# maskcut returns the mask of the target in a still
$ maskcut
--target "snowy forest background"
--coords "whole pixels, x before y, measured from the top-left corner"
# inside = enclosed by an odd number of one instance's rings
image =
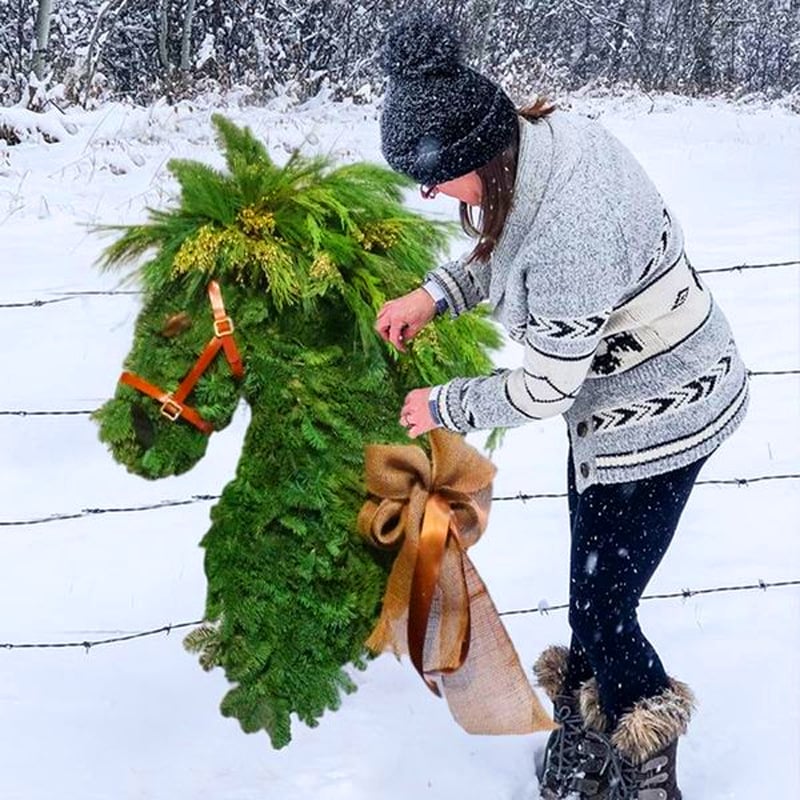
[[[208,584],[200,541],[220,489],[234,477],[252,414],[242,403],[228,429],[211,437],[206,458],[183,476],[148,482],[113,463],[89,414],[111,397],[133,338],[142,298],[121,288],[122,273],[99,272],[96,263],[108,241],[96,228],[144,221],[148,208],[169,209],[179,188],[166,167],[171,159],[189,159],[225,169],[209,117],[216,111],[251,129],[281,165],[297,150],[342,163],[382,163],[379,126],[383,81],[374,55],[389,19],[408,2],[327,0],[0,0],[0,340],[0,544],[0,800],[309,800],[532,800],[540,795],[535,772],[548,737],[472,737],[454,725],[445,703],[428,692],[409,663],[386,656],[350,673],[359,688],[314,729],[295,723],[291,746],[275,752],[263,735],[246,736],[219,708],[231,686],[221,669],[205,673],[183,648],[179,625],[202,618]],[[800,491],[800,320],[800,0],[455,0],[439,3],[467,32],[470,59],[503,83],[517,103],[543,92],[575,113],[596,118],[638,158],[682,223],[693,263],[703,270],[753,373],[751,406],[742,428],[711,459],[681,521],[681,527],[638,612],[674,676],[690,684],[701,702],[678,759],[686,800],[800,799]],[[569,523],[565,500],[567,439],[562,422],[551,420],[519,427],[494,456],[498,469],[490,530],[471,553],[527,670],[546,645],[568,641]],[[409,188],[408,208],[443,222],[458,219],[457,202],[443,195],[428,201]],[[521,364],[521,348],[510,340],[495,361],[500,369]],[[448,256],[455,257],[471,243],[455,236]]]
[[[147,104],[163,96],[170,102],[210,91],[241,91],[255,103],[282,94],[304,100],[326,87],[335,97],[368,102],[382,91],[382,79],[375,57],[381,34],[395,12],[411,3],[392,0],[23,0],[0,0],[0,106],[20,104],[37,111],[48,104],[92,107],[112,98]],[[586,86],[623,86],[696,95],[721,94],[737,98],[751,95],[767,99],[789,96],[792,108],[800,109],[800,0],[449,0],[437,4],[465,32],[470,61],[501,81],[518,99],[535,92],[554,94]]]

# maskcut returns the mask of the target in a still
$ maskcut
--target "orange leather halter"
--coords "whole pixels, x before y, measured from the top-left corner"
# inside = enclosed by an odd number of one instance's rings
[[[234,377],[241,378],[244,373],[241,357],[233,337],[234,325],[230,317],[226,314],[219,285],[212,280],[207,288],[214,318],[213,322],[214,336],[202,352],[194,366],[174,392],[166,392],[133,373],[125,371],[120,376],[120,381],[140,391],[161,403],[161,414],[173,422],[182,417],[204,433],[209,434],[213,432],[213,426],[201,417],[196,410],[184,402],[200,378],[218,353],[222,349],[229,363]]]

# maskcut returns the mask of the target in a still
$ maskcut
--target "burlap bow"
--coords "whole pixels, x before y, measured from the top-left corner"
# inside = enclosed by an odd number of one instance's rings
[[[358,530],[378,547],[399,548],[385,591],[381,616],[366,645],[375,652],[409,653],[413,664],[431,690],[444,695],[456,721],[469,733],[490,734],[526,733],[555,727],[532,689],[489,594],[466,553],[486,528],[495,467],[458,435],[437,428],[430,435],[432,455],[431,461],[420,447],[375,445],[366,447],[366,487],[371,496],[359,512]]]

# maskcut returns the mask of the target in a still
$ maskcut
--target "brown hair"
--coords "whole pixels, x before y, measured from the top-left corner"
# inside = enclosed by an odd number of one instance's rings
[[[519,150],[519,134],[517,130],[510,145],[501,153],[485,165],[476,170],[482,185],[482,199],[477,223],[472,217],[472,207],[462,201],[460,205],[460,218],[462,227],[467,235],[478,238],[478,243],[468,259],[468,263],[476,260],[487,261],[500,237],[513,202]],[[532,122],[544,118],[554,111],[556,107],[544,98],[539,98],[531,105],[518,110],[518,116],[527,121]]]

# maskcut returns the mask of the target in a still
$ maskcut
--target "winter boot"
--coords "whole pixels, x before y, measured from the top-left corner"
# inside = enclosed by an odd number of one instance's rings
[[[606,730],[606,721],[599,704],[596,684],[593,680],[585,682],[580,691],[581,712],[589,729],[584,745],[592,750],[592,767],[599,759],[605,764],[601,769],[601,788],[596,800],[681,800],[682,796],[677,784],[677,741],[679,736],[685,733],[695,705],[694,695],[687,685],[671,678],[669,686],[657,695],[638,701],[630,710],[622,715],[614,731],[609,734]]]
[[[554,703],[554,719],[561,726],[551,733],[546,745],[540,785],[541,797],[545,800],[559,800],[571,795],[583,798],[594,798],[600,784],[598,780],[594,780],[605,767],[605,763],[591,758],[594,752],[605,758],[608,749],[594,745],[586,747],[584,743],[585,734],[583,718],[580,711],[578,692],[569,693],[564,691],[569,649],[562,646],[551,646],[543,652],[534,665],[534,673],[538,683]]]

